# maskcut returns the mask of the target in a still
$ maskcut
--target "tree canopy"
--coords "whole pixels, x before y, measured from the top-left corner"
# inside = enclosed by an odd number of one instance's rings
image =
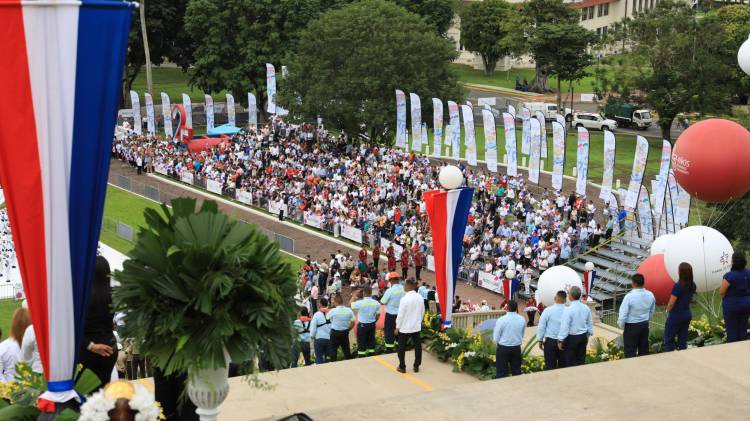
[[[463,93],[449,65],[457,54],[451,41],[438,35],[425,20],[386,0],[367,0],[352,3],[325,13],[311,23],[301,34],[297,53],[288,57],[289,76],[280,87],[279,102],[295,116],[312,119],[319,115],[328,126],[344,130],[350,134],[358,133],[363,123],[372,142],[391,142],[395,116],[395,89],[419,94],[427,106],[431,97],[461,100]]]
[[[743,102],[747,100],[746,92],[750,92],[750,76],[744,73],[737,64],[737,51],[742,44],[747,40],[750,33],[750,7],[743,4],[735,4],[721,7],[710,12],[708,16],[718,19],[723,29],[724,41],[719,47],[725,62],[728,68],[727,80],[731,85],[732,93],[736,94],[744,100]]]
[[[461,43],[466,50],[479,54],[482,58],[486,74],[491,75],[494,71],[497,61],[505,56],[514,55],[521,51],[523,39],[519,34],[521,34],[519,20],[516,18],[517,14],[505,0],[488,0],[480,2],[473,2],[461,12]]]

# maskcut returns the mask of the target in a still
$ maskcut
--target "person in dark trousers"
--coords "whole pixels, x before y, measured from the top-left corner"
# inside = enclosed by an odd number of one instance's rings
[[[95,261],[94,274],[89,300],[88,311],[80,353],[80,361],[84,368],[87,368],[94,372],[101,382],[100,388],[109,383],[117,357],[118,352],[113,330],[112,296],[110,282],[110,267],[105,257],[97,256]]]
[[[340,294],[335,294],[332,301],[335,307],[329,311],[327,317],[331,321],[330,342],[332,348],[331,355],[331,361],[336,361],[339,347],[341,348],[344,358],[348,360],[352,358],[349,337],[349,333],[354,324],[355,316],[352,309],[343,305],[343,300]]]
[[[419,250],[417,250],[414,254],[413,258],[414,262],[415,270],[415,277],[417,282],[421,281],[421,273],[424,263],[425,257],[423,253]]]
[[[668,316],[665,324],[664,335],[664,351],[683,350],[687,348],[687,340],[689,325],[692,319],[690,304],[696,292],[696,285],[693,279],[693,275],[692,266],[688,263],[683,262],[678,267],[678,273],[679,279],[672,288],[671,294],[666,309]]]
[[[557,292],[554,300],[555,304],[544,311],[540,317],[537,333],[538,345],[543,352],[545,363],[545,370],[550,370],[565,367],[565,362],[564,353],[557,347],[557,340],[567,297],[567,293],[562,290]]]
[[[297,337],[293,345],[292,350],[291,367],[293,368],[297,367],[300,355],[301,354],[303,358],[305,366],[311,365],[310,338],[310,328],[311,320],[308,309],[305,307],[300,307],[299,317],[292,323],[297,333]]]
[[[404,248],[401,255],[401,263],[402,275],[402,279],[407,279],[409,266],[409,258],[410,260],[409,252],[407,248]]]
[[[526,321],[522,316],[518,314],[518,306],[517,301],[513,300],[508,303],[508,308],[507,313],[496,322],[493,332],[493,341],[497,344],[496,351],[496,373],[495,378],[502,378],[508,376],[508,366],[510,366],[510,373],[514,376],[521,375],[521,362],[522,358],[521,345],[523,338],[526,325]]]
[[[415,373],[419,372],[421,361],[421,329],[424,313],[423,298],[416,292],[417,286],[417,282],[413,277],[405,281],[405,289],[407,292],[399,302],[398,314],[396,320],[396,332],[398,336],[398,353],[399,365],[397,370],[402,373],[406,373],[405,355],[407,342],[411,342],[414,349],[415,356],[413,367]]]
[[[570,304],[564,310],[558,336],[558,349],[565,352],[565,367],[581,365],[585,363],[586,350],[588,341],[588,337],[593,335],[593,320],[591,312],[587,305],[580,302],[581,292],[580,287],[574,286],[570,288],[569,297]],[[543,314],[550,309],[546,309]]]
[[[726,336],[727,342],[731,342],[747,340],[748,336],[748,321],[750,317],[750,272],[746,267],[747,263],[746,258],[742,252],[735,252],[732,257],[731,271],[724,275],[720,289],[720,294],[722,298],[722,305],[726,329]]]
[[[386,352],[393,352],[395,346],[396,332],[396,321],[399,309],[400,302],[406,292],[401,284],[399,274],[395,272],[392,272],[387,275],[390,285],[381,298],[380,303],[384,305],[386,313],[384,321],[384,339]]]
[[[181,395],[185,392],[187,381],[187,373],[174,374],[167,376],[157,367],[154,371],[154,378],[155,400],[161,404],[166,421],[198,421],[199,417],[196,413],[196,407],[190,399],[180,399]]]
[[[363,357],[375,353],[375,338],[376,324],[381,308],[381,304],[372,298],[372,288],[368,285],[363,288],[363,298],[351,303],[351,308],[356,311],[357,321],[357,336],[358,356]]]
[[[623,331],[624,353],[625,358],[630,358],[649,354],[649,323],[655,310],[655,299],[654,294],[644,288],[645,279],[642,274],[636,273],[632,278],[631,291],[624,297],[619,310],[618,325]]]

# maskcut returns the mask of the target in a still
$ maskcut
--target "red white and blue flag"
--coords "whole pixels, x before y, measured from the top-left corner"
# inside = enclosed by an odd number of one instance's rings
[[[584,271],[583,274],[584,288],[586,297],[590,297],[591,291],[593,287],[595,279],[596,273],[595,269],[592,271]]]
[[[519,284],[519,280],[516,278],[510,279],[504,278],[501,284],[505,298],[508,300],[512,300],[514,295],[518,288]]]
[[[44,399],[62,403],[76,397],[73,387],[73,375],[83,332],[106,191],[111,145],[121,91],[121,84],[132,11],[132,3],[107,0],[58,1],[0,0],[0,50],[3,58],[0,74],[0,181],[4,190],[24,287],[27,296],[38,348],[48,384]]]
[[[473,189],[464,187],[452,190],[436,190],[425,192],[423,196],[431,226],[436,279],[436,288],[439,299],[443,328],[451,327],[453,301],[455,293],[459,267],[462,260],[464,235],[469,212],[472,203]]]

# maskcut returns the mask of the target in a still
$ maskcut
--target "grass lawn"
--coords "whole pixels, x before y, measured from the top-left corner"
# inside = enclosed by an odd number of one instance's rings
[[[525,68],[521,69],[513,68],[507,71],[496,70],[491,76],[487,76],[483,70],[478,70],[468,65],[454,63],[450,65],[457,75],[460,82],[464,82],[515,89],[515,81],[517,76],[522,84],[524,78],[526,78],[530,86],[535,77],[535,68]],[[574,93],[589,93],[593,92],[592,82],[594,81],[594,76],[588,76],[573,83]],[[551,75],[548,80],[548,84],[551,89],[557,91],[557,78]],[[569,82],[563,81],[561,88],[564,93],[569,91]],[[589,74],[593,75],[593,65],[588,70]]]
[[[11,298],[7,300],[0,300],[0,329],[2,329],[2,336],[1,334],[3,340],[9,336],[9,333],[12,316],[14,311],[21,306],[21,301],[12,300]]]
[[[153,90],[153,99],[155,104],[161,104],[161,98],[160,93],[164,92],[169,95],[171,103],[182,103],[182,93],[188,94],[193,102],[204,103],[204,91],[190,86],[189,83],[192,73],[192,69],[185,72],[178,68],[158,67],[152,68]],[[142,97],[144,92],[146,92],[146,72],[144,67],[133,82],[132,88]],[[225,93],[221,92],[212,94],[216,102],[225,102]],[[236,101],[242,101],[242,98],[235,98]],[[145,105],[142,99],[140,104]]]

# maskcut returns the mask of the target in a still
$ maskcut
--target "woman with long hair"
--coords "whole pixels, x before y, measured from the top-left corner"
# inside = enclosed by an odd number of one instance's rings
[[[21,359],[21,347],[24,334],[27,328],[31,323],[29,312],[26,308],[19,308],[13,313],[9,337],[0,343],[0,381],[8,382],[13,380],[15,375],[15,369],[16,365]]]
[[[750,317],[750,270],[746,269],[747,263],[745,255],[741,252],[733,252],[732,259],[731,271],[724,275],[720,289],[720,294],[722,298],[722,304],[726,329],[727,342],[732,342],[744,340],[748,339],[748,321]]]
[[[683,350],[687,348],[687,338],[689,325],[692,319],[692,315],[690,305],[696,291],[696,285],[693,279],[693,272],[692,267],[689,263],[683,262],[678,267],[678,273],[679,279],[672,288],[671,295],[666,308],[668,315],[665,325],[664,336],[664,351]]]
[[[100,380],[102,387],[110,381],[113,369],[117,359],[117,348],[113,330],[112,293],[110,283],[110,268],[106,259],[101,256],[97,256],[95,263],[94,273],[88,309],[88,313],[84,330],[84,339],[81,344],[80,361],[84,368],[92,370]]]

